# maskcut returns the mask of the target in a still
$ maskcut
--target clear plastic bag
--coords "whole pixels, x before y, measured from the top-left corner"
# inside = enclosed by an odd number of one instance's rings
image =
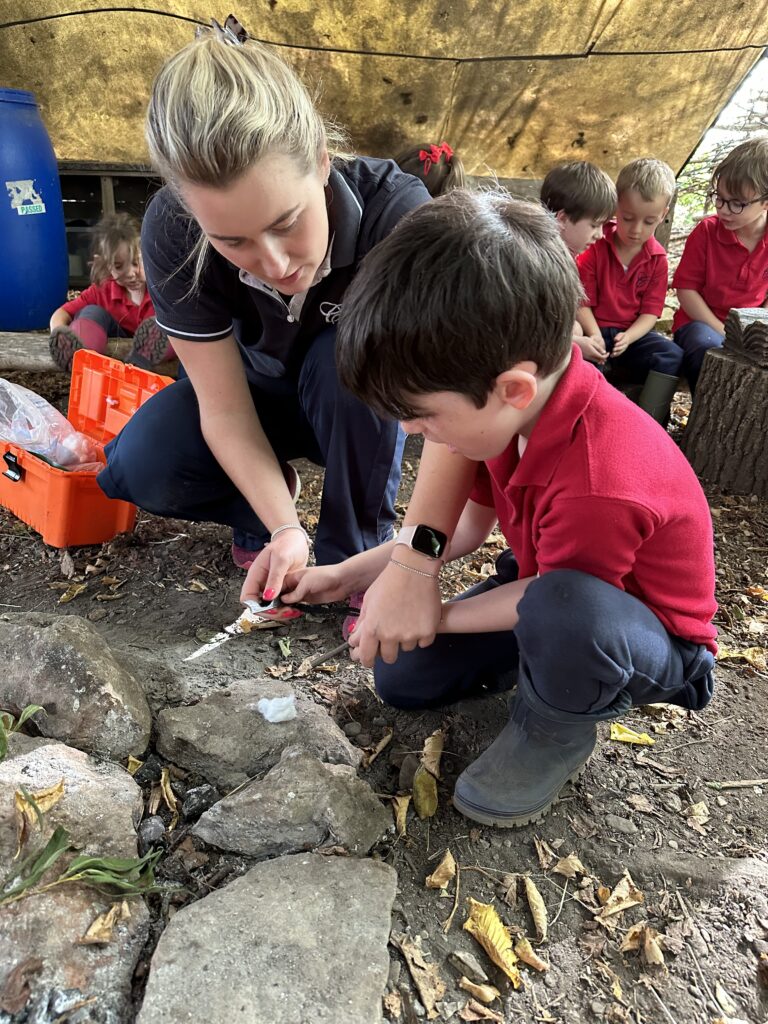
[[[76,430],[64,416],[39,395],[21,386],[0,378],[0,441],[12,443],[46,460],[58,468],[81,471],[94,471],[102,468],[104,463],[98,446],[86,435]]]

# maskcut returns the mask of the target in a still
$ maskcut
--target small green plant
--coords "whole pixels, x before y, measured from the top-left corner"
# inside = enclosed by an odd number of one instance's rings
[[[4,711],[0,712],[0,761],[4,760],[7,755],[8,745],[8,738],[13,732],[18,732],[30,717],[40,711],[46,711],[42,706],[32,704],[26,706],[21,712],[17,720],[9,711]]]

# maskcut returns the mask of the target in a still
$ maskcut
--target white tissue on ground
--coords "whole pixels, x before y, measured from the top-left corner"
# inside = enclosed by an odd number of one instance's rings
[[[297,717],[294,695],[283,697],[279,697],[271,699],[263,698],[258,701],[257,707],[259,711],[266,720],[271,723],[277,723],[291,720]]]

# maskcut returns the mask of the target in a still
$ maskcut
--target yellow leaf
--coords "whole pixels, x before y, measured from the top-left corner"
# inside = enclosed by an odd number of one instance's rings
[[[172,813],[172,818],[167,830],[172,831],[178,822],[178,810],[176,797],[172,790],[170,780],[169,771],[168,767],[164,767],[161,772],[160,788],[163,800],[168,808]]]
[[[428,1019],[434,1019],[437,1015],[436,1003],[442,999],[446,991],[446,987],[435,964],[429,964],[425,961],[419,936],[414,941],[403,934],[392,932],[390,938],[392,942],[402,953],[425,1008]]]
[[[439,729],[434,732],[426,739],[420,759],[422,764],[436,779],[440,779],[440,762],[443,750],[445,735],[443,730]]]
[[[395,796],[392,801],[395,818],[397,835],[406,836],[406,824],[407,812],[411,799],[411,794],[400,796]]]
[[[525,876],[524,880],[526,895],[533,919],[537,934],[537,940],[541,942],[546,940],[547,936],[547,911],[542,897],[534,882],[529,876]]]
[[[34,792],[27,791],[28,800],[21,791],[15,791],[14,798],[17,833],[17,849],[14,857],[18,857],[30,833],[31,828],[36,823],[40,824],[37,816],[44,814],[57,804],[63,796],[65,791],[65,780],[63,777],[58,783],[45,789]]]
[[[127,770],[132,776],[137,772],[139,768],[143,766],[144,762],[136,758],[129,754],[127,764]]]
[[[768,590],[763,587],[758,585],[754,585],[746,588],[745,593],[750,596],[755,597],[763,601],[768,602]]]
[[[489,1004],[500,997],[500,991],[492,985],[488,984],[475,984],[463,975],[459,982],[459,987],[468,992],[482,1003]]]
[[[651,738],[647,733],[639,733],[632,729],[622,725],[616,722],[612,722],[610,726],[610,739],[617,741],[631,744],[649,746],[654,745],[656,741]]]
[[[620,952],[635,951],[641,951],[643,959],[648,965],[664,965],[664,957],[659,940],[659,933],[645,922],[638,922],[628,930],[620,947]]]
[[[435,778],[423,765],[419,765],[414,775],[413,786],[413,797],[414,807],[419,818],[423,819],[432,817],[436,813],[438,805],[437,783]]]
[[[480,903],[469,897],[468,902],[470,910],[469,916],[463,926],[480,944],[494,963],[505,972],[515,989],[519,988],[522,982],[516,965],[517,959],[512,948],[512,941],[510,931],[502,922],[493,905]]]
[[[203,583],[197,579],[193,579],[189,584],[188,588],[190,592],[201,593],[208,592],[209,588]]]
[[[574,879],[579,875],[586,876],[587,872],[580,860],[574,852],[567,857],[560,859],[552,870],[570,879]]]
[[[426,886],[429,888],[445,889],[456,874],[456,863],[450,851],[451,850],[447,850],[440,863],[433,873],[426,878]]]
[[[80,945],[95,944],[99,945],[111,943],[115,925],[121,916],[121,904],[116,903],[106,912],[100,915],[95,919],[81,938],[76,941]]]
[[[768,667],[766,661],[766,651],[761,647],[751,647],[740,650],[724,647],[720,647],[717,656],[718,660],[745,660],[760,672],[764,672],[768,671]]]
[[[520,960],[538,971],[543,972],[549,970],[549,965],[538,956],[533,949],[530,942],[527,938],[523,937],[515,941],[514,951]]]
[[[61,604],[69,603],[82,593],[87,589],[87,583],[72,583],[61,596],[58,603]]]
[[[644,903],[644,897],[631,878],[629,872],[625,870],[622,878],[608,897],[601,909],[594,917],[602,921],[631,907]]]
[[[690,805],[685,810],[685,815],[688,820],[688,824],[702,826],[710,820],[710,815],[708,806],[705,801],[700,801]]]

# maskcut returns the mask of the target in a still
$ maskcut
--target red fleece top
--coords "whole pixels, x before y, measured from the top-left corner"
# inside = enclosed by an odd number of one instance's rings
[[[97,305],[105,309],[124,330],[133,335],[141,322],[155,315],[152,301],[146,288],[141,304],[137,306],[131,300],[127,290],[112,279],[112,277],[98,284],[91,285],[82,291],[77,298],[63,304],[62,308],[73,318],[88,305]]]
[[[616,221],[605,224],[603,238],[599,239],[577,257],[577,266],[587,299],[585,305],[590,306],[599,326],[626,329],[641,315],[648,314],[658,318],[663,311],[668,281],[668,264],[665,250],[653,236],[646,242],[625,271],[615,249]]]
[[[717,318],[724,323],[730,308],[753,308],[762,306],[768,293],[768,228],[756,248],[750,253],[733,231],[726,229],[715,215],[702,220],[693,230],[686,241],[682,257],[673,278],[672,284],[674,288],[695,290],[699,293]],[[692,320],[681,307],[674,315],[673,330],[677,330]]]
[[[516,435],[502,455],[479,466],[472,500],[497,510],[501,530],[518,561],[521,579],[559,569],[571,569],[590,574],[638,598],[654,613],[671,634],[706,646],[715,653],[715,577],[712,524],[707,502],[693,470],[664,429],[608,383],[596,368],[583,360],[580,350],[574,345],[570,364],[537,420],[521,458]]]

